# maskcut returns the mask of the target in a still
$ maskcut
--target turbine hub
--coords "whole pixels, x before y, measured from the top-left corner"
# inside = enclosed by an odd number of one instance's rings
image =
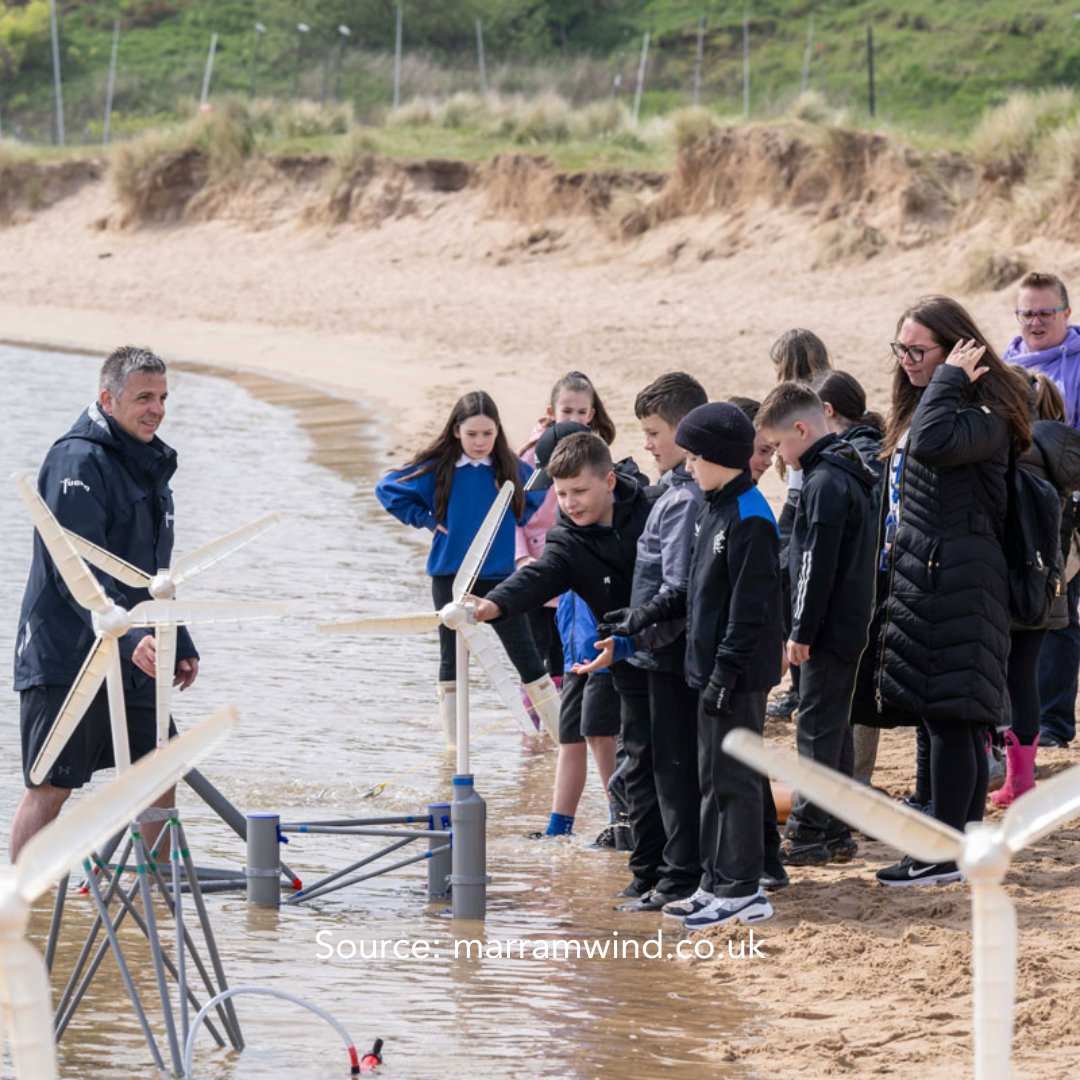
[[[131,627],[131,617],[127,610],[111,602],[106,611],[100,613],[92,612],[92,621],[96,632],[105,637],[118,638],[126,634]]]
[[[1003,880],[1009,868],[1011,856],[1002,838],[1000,828],[994,824],[982,822],[972,822],[966,827],[962,853],[958,860],[959,867],[970,882],[981,884],[996,884]]]
[[[474,621],[472,609],[461,604],[451,602],[439,611],[439,616],[443,624],[451,630],[456,630],[463,624],[470,621]]]
[[[171,600],[175,598],[175,586],[167,571],[159,571],[151,580],[148,585],[148,591],[155,600]]]

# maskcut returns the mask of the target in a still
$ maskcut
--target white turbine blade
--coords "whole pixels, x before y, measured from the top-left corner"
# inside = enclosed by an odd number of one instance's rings
[[[534,736],[537,732],[521,700],[516,681],[510,675],[501,659],[490,634],[480,626],[464,622],[457,631],[463,635],[470,652],[474,656],[506,708],[526,734]]]
[[[88,654],[49,731],[30,770],[30,780],[36,784],[41,784],[71,737],[105,680],[112,654],[104,638],[98,636]]]
[[[175,626],[168,624],[162,624],[157,627],[155,635],[156,641],[156,671],[155,684],[156,724],[156,747],[161,748],[168,740],[168,733],[170,718],[170,707],[177,648],[177,632]]]
[[[1016,916],[1014,906],[1001,885],[972,882],[975,1076],[980,1080],[1007,1080],[1011,1076],[1010,1057],[1013,1032],[1017,946]]]
[[[168,571],[168,577],[174,585],[178,585],[217,563],[252,540],[279,521],[278,515],[270,514],[219,538],[178,559]]]
[[[206,624],[278,617],[288,614],[288,605],[281,603],[247,602],[237,601],[195,601],[151,600],[136,605],[130,612],[131,626],[148,627],[168,625],[176,626],[194,623]]]
[[[151,576],[140,569],[112,554],[105,549],[68,530],[64,530],[76,552],[88,563],[126,585],[137,588],[145,588],[150,584]]]
[[[1042,838],[1080,813],[1080,766],[1075,766],[1044,781],[1015,801],[1006,813],[1000,825],[1006,846],[1012,854]]]
[[[460,604],[465,596],[470,592],[485,561],[514,492],[513,481],[507,480],[489,509],[477,533],[469,547],[452,585],[452,598],[455,603]]]
[[[216,746],[237,723],[236,709],[225,707],[168,743],[165,747],[142,758],[111,783],[95,791],[71,810],[44,827],[24,846],[14,867],[20,895],[29,904],[49,889],[74,863],[83,858],[97,845],[126,825]]]
[[[746,729],[736,729],[726,736],[722,745],[724,751],[765,775],[771,775],[783,780],[818,805],[868,835],[882,840],[922,861],[935,863],[958,860],[963,846],[963,834],[928,816],[894,801],[887,796],[823,766],[765,742],[761,737]]]
[[[374,616],[346,622],[316,624],[319,632],[334,633],[394,634],[428,631],[436,629],[442,624],[438,613],[414,613],[395,616]]]
[[[107,638],[102,649],[110,654],[106,678],[106,686],[114,764],[118,773],[124,773],[131,765],[130,741],[126,715],[126,708],[119,641],[114,638]]]
[[[0,939],[0,1003],[3,1007],[4,1024],[10,1043],[15,1076],[23,1080],[54,1080],[58,1076],[48,975],[41,954],[23,937],[6,936]],[[10,879],[5,883],[10,887]]]
[[[103,589],[74,547],[67,534],[26,476],[16,476],[15,481],[40,536],[59,573],[75,600],[86,609],[100,613],[106,611],[111,605]]]

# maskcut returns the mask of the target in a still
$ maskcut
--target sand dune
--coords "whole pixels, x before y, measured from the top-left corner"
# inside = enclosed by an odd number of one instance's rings
[[[1014,332],[1012,290],[964,292],[974,280],[1008,285],[1022,265],[1050,268],[1076,283],[1080,259],[1066,239],[1016,230],[993,211],[984,176],[950,155],[919,161],[868,136],[826,159],[765,134],[685,157],[671,177],[566,178],[548,165],[517,158],[452,174],[376,163],[334,190],[327,161],[267,163],[230,187],[194,192],[165,223],[127,224],[99,170],[54,186],[39,210],[9,198],[0,235],[0,338],[101,351],[127,341],[146,343],[170,358],[297,379],[366,403],[390,465],[434,430],[457,394],[481,385],[498,400],[513,442],[525,438],[555,378],[575,367],[592,376],[620,427],[617,450],[640,454],[631,407],[636,390],[665,369],[690,370],[719,398],[734,393],[762,397],[774,380],[767,345],[791,325],[809,326],[826,340],[837,364],[862,379],[876,408],[883,408],[892,366],[888,347],[900,310],[921,293],[946,290],[960,296],[1002,346]],[[764,927],[767,963],[714,966],[703,974],[735,984],[753,1017],[743,1037],[715,1048],[718,1061],[740,1061],[761,1075],[966,1074],[970,1057],[969,905],[965,887],[887,892],[872,883],[872,870],[891,856],[881,844],[867,843],[861,860],[843,869],[796,871],[794,885],[777,897],[777,919]],[[1080,1034],[1073,998],[1080,985],[1080,875],[1076,829],[1066,829],[1019,858],[1008,882],[1020,910],[1021,958],[1016,1058],[1019,1076],[1075,1076]],[[911,785],[912,740],[902,732],[885,737],[880,782],[899,795]],[[1077,751],[1043,753],[1048,769],[1079,760]]]

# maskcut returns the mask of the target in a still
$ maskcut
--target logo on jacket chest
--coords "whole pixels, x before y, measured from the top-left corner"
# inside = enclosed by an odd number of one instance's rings
[[[165,512],[164,518],[165,526],[170,528],[173,526],[175,519],[175,515],[170,512]]]
[[[714,555],[719,555],[724,552],[726,544],[726,533],[724,529],[720,529],[714,536],[712,544],[712,548]]]
[[[61,481],[62,490],[65,496],[71,488],[81,488],[88,493],[90,492],[89,486],[83,481],[79,479],[65,478]]]

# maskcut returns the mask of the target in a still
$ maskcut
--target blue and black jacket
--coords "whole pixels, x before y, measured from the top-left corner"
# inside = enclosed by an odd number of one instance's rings
[[[128,435],[94,403],[80,416],[71,429],[51,446],[39,473],[37,489],[62,526],[151,575],[170,566],[174,537],[174,506],[169,481],[177,467],[177,453],[158,438],[146,444]],[[14,688],[19,691],[41,685],[67,686],[73,683],[95,639],[90,613],[73,599],[35,531],[31,567],[23,599],[15,645]],[[125,697],[129,704],[153,705],[155,681],[129,663],[135,646],[150,629],[133,629],[120,640]],[[124,585],[102,572],[93,570],[107,595],[126,610],[150,598],[148,591]],[[177,660],[190,659],[198,655],[185,627],[178,632]]]
[[[686,617],[685,677],[689,686],[701,690],[712,680],[736,693],[768,690],[780,681],[783,634],[781,619],[781,581],[779,559],[779,532],[771,508],[746,471],[723,488],[707,492],[696,521],[687,589],[683,592],[664,594],[662,605],[651,605],[663,619]]]

